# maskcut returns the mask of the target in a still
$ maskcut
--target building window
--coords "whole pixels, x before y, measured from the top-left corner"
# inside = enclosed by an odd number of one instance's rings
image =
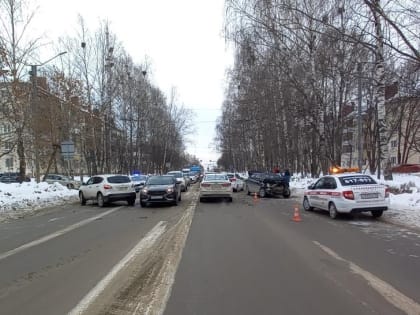
[[[13,147],[13,143],[11,142],[6,142],[4,146],[6,150],[11,150]]]
[[[11,169],[13,169],[13,158],[8,158],[5,160],[6,166],[6,168]]]
[[[396,164],[396,157],[394,156],[395,157],[391,157],[390,160],[391,164],[394,165]]]
[[[396,148],[397,146],[397,140],[392,140],[391,142],[391,146],[392,148]]]

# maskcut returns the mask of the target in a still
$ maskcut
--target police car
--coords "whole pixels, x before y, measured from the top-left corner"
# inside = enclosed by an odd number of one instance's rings
[[[306,211],[310,211],[316,208],[329,211],[330,217],[334,219],[341,213],[357,213],[370,211],[373,217],[380,217],[384,211],[388,209],[389,203],[389,188],[376,182],[371,176],[365,174],[355,173],[342,173],[323,176],[314,183],[310,185],[304,193],[303,206]]]

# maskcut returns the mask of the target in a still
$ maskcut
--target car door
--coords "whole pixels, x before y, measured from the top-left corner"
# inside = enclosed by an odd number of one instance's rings
[[[247,180],[248,190],[250,193],[254,193],[259,192],[260,185],[259,184],[259,180],[258,174],[252,174]]]
[[[325,179],[326,178],[320,178],[314,185],[312,189],[310,190],[308,194],[308,198],[310,199],[310,203],[312,207],[320,208],[323,209],[322,202],[322,196],[324,187]]]
[[[320,203],[320,208],[327,210],[328,210],[329,203],[332,197],[333,192],[335,192],[337,188],[336,180],[332,177],[324,177],[323,180],[323,186],[321,192],[319,201]]]
[[[95,199],[98,191],[99,191],[99,185],[102,181],[102,178],[97,176],[92,176],[88,181],[86,185],[86,191],[85,198],[88,199]]]

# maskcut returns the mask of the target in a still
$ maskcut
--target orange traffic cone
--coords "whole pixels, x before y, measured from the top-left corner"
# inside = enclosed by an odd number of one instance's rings
[[[254,202],[258,202],[259,199],[257,194],[255,191],[254,196],[253,198]]]
[[[301,218],[300,216],[298,207],[296,207],[294,208],[294,212],[293,219],[291,219],[295,222],[299,222],[303,220]]]

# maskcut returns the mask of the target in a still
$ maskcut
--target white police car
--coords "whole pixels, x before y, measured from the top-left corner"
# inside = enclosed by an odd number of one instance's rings
[[[371,176],[358,173],[344,173],[340,174],[328,175],[322,177],[308,187],[304,193],[303,206],[306,211],[310,211],[316,208],[329,211],[330,217],[335,219],[339,213],[357,213],[370,211],[373,217],[380,217],[384,211],[388,209],[389,203],[389,188],[376,182]]]

